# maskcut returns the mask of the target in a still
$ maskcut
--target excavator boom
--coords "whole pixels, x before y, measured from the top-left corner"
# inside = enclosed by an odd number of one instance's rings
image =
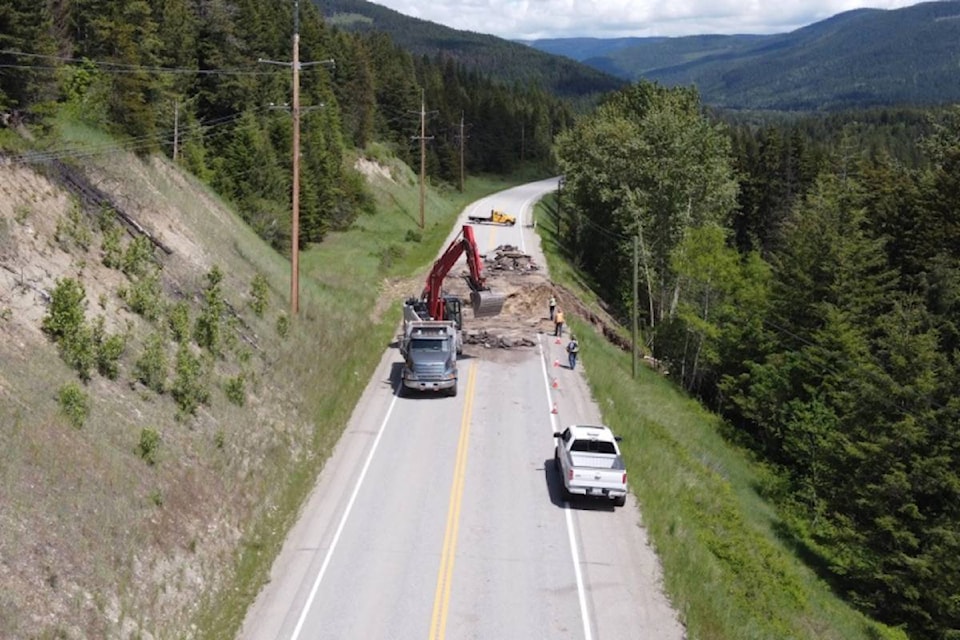
[[[470,301],[475,317],[488,317],[500,315],[505,299],[502,295],[497,294],[490,290],[483,275],[482,261],[471,225],[464,225],[461,231],[435,263],[428,277],[422,297],[426,302],[430,316],[435,319],[444,319],[444,303],[442,291],[443,281],[461,255],[466,254],[469,271],[468,283],[471,289]]]

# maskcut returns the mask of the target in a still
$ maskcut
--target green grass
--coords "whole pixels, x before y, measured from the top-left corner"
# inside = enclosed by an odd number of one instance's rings
[[[581,341],[585,375],[606,422],[623,438],[622,446],[632,489],[640,504],[644,522],[663,565],[666,590],[686,626],[691,639],[851,639],[906,638],[899,630],[892,630],[865,617],[839,598],[793,551],[780,532],[785,531],[774,507],[762,498],[757,489],[771,480],[764,469],[721,437],[722,422],[672,384],[669,378],[641,365],[634,380],[630,354],[619,350],[572,313],[567,319]],[[589,289],[589,280],[569,264],[557,242],[553,199],[546,199],[538,209],[538,226],[552,279],[576,292],[588,304],[596,304],[596,297]]]

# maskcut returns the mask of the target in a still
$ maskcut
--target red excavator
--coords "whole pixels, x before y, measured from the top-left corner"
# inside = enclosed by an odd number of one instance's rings
[[[487,285],[482,272],[482,259],[478,249],[473,230],[470,225],[463,225],[462,230],[434,264],[427,278],[426,284],[419,300],[411,299],[406,302],[420,320],[451,320],[456,322],[458,330],[462,328],[461,300],[457,296],[446,295],[442,288],[444,279],[462,255],[466,253],[469,275],[466,279],[470,290],[470,300],[475,318],[496,316],[501,312],[504,302],[504,297],[491,291]]]

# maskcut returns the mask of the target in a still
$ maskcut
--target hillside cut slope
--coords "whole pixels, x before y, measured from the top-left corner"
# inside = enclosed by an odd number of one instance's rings
[[[245,536],[244,525],[271,508],[279,490],[277,468],[302,456],[310,428],[280,362],[291,345],[276,329],[285,323],[279,293],[287,283],[286,261],[268,249],[212,195],[165,161],[117,154],[63,172],[53,164],[28,164],[0,158],[0,514],[0,638],[188,637],[190,625],[206,598],[225,585]],[[58,284],[70,279],[83,287],[85,325],[104,336],[123,335],[124,349],[113,374],[93,368],[88,382],[60,356],[61,349],[42,328]],[[118,238],[125,252],[142,236],[152,238],[147,271],[134,276],[104,264],[108,237]],[[217,348],[200,347],[192,335],[176,337],[175,309],[186,310],[191,334],[215,297],[223,303],[213,323],[219,333]],[[162,384],[144,384],[140,364],[151,343],[163,354]],[[265,284],[266,308],[260,316],[252,310],[251,284],[259,275]],[[193,391],[199,400],[192,408],[182,406]],[[211,285],[214,271],[222,275],[218,288]],[[154,273],[158,288],[146,283]]]

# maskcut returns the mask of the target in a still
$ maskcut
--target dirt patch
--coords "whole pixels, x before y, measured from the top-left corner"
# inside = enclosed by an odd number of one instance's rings
[[[609,341],[627,352],[631,347],[630,341],[614,318],[604,310],[591,309],[564,287],[553,283],[538,263],[528,254],[511,245],[501,245],[483,257],[483,274],[491,290],[505,297],[504,305],[499,316],[480,318],[474,317],[468,303],[470,298],[469,271],[465,264],[451,271],[444,280],[444,292],[461,297],[464,302],[464,354],[468,357],[479,357],[501,361],[509,357],[500,352],[506,351],[524,351],[537,347],[537,334],[553,334],[554,324],[549,317],[549,301],[552,296],[568,318],[577,317],[588,322]],[[382,299],[385,305],[397,300],[420,295],[425,276],[385,282]]]
[[[549,298],[555,294],[554,287],[545,273],[531,257],[510,245],[501,245],[484,257],[484,275],[490,290],[506,297],[501,313],[495,317],[477,318],[469,310],[464,313],[464,351],[468,356],[485,357],[484,353],[492,349],[529,349],[536,346],[536,334],[554,330],[549,317]],[[468,283],[469,271],[464,267],[461,271],[449,274],[444,283],[444,290],[468,302],[470,295],[470,288]]]
[[[389,168],[375,161],[360,157],[354,164],[354,168],[369,180],[374,179],[383,179],[391,182],[395,182],[392,174]]]

